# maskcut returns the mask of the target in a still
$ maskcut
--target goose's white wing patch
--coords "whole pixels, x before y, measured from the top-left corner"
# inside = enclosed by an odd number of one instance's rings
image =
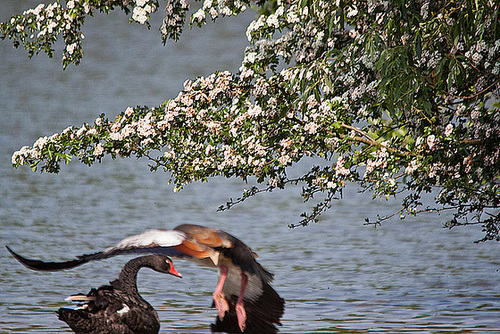
[[[141,248],[146,247],[170,247],[178,245],[182,243],[182,241],[186,239],[186,236],[183,232],[170,230],[149,230],[141,234],[128,237],[124,239],[114,246],[106,249],[104,252],[108,252],[121,249]]]

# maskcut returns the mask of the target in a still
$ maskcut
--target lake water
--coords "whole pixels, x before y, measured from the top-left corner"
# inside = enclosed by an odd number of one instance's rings
[[[0,41],[0,242],[29,257],[60,260],[107,247],[127,236],[152,228],[171,228],[187,222],[217,226],[241,238],[259,254],[259,261],[275,275],[274,288],[287,300],[282,333],[500,333],[500,264],[498,243],[474,244],[482,235],[480,227],[447,230],[442,228],[447,216],[426,215],[404,221],[393,220],[376,229],[363,225],[364,218],[392,213],[398,209],[398,201],[372,201],[369,194],[360,194],[351,186],[319,223],[306,228],[290,229],[286,226],[297,221],[308,206],[302,203],[298,187],[259,196],[225,212],[216,212],[217,207],[229,199],[238,197],[247,185],[238,180],[212,179],[207,183],[194,183],[176,194],[168,183],[168,175],[162,172],[150,173],[145,160],[128,159],[106,160],[91,168],[75,163],[63,167],[58,175],[34,173],[28,168],[12,169],[11,154],[25,145],[31,145],[38,137],[59,132],[68,126],[91,122],[102,112],[111,118],[130,106],[140,105],[159,106],[165,99],[175,97],[185,79],[209,74],[218,69],[236,71],[247,43],[244,32],[254,13],[221,20],[202,30],[187,30],[179,42],[162,47],[157,29],[162,13],[156,14],[152,29],[129,24],[126,15],[117,12],[109,16],[101,15],[88,19],[85,26],[84,58],[81,65],[62,71],[60,64],[60,48],[54,60],[41,55],[29,61],[25,51],[13,49],[9,41]],[[118,257],[62,272],[44,273],[31,271],[21,266],[0,247],[0,333],[69,333],[68,327],[58,320],[54,312],[61,306],[68,306],[64,297],[106,283],[116,277],[126,258]],[[189,262],[177,260],[176,267],[185,276],[181,280],[144,269],[139,276],[139,288],[144,297],[157,309],[162,322],[162,333],[206,333],[216,314],[210,306],[217,276],[215,271],[201,268]],[[1,0],[0,20],[36,6],[36,1]],[[297,174],[319,161],[305,161],[291,172]]]

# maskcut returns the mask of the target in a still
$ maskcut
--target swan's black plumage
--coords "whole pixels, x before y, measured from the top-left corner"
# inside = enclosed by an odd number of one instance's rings
[[[133,259],[125,265],[117,279],[104,286],[92,290],[86,295],[82,294],[69,297],[68,300],[81,303],[77,309],[61,308],[57,311],[59,319],[67,323],[75,333],[125,334],[140,333],[158,333],[160,327],[159,320],[156,310],[145,300],[138,293],[136,282],[138,271],[145,266],[159,272],[180,276],[173,268],[172,262],[168,257],[157,255],[150,255]]]

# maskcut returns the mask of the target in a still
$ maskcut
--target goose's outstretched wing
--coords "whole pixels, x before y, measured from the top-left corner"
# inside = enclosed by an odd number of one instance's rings
[[[29,269],[40,271],[55,271],[73,268],[94,260],[100,260],[123,254],[139,254],[150,253],[164,255],[179,258],[190,256],[177,250],[175,246],[183,245],[186,238],[185,234],[179,231],[159,230],[150,230],[138,235],[132,236],[124,239],[114,246],[106,249],[103,251],[77,256],[74,260],[56,262],[50,261],[45,261],[33,259],[28,259],[13,251],[10,247],[6,246],[7,250],[12,254],[14,258]]]
[[[54,271],[73,268],[81,265],[87,262],[86,260],[78,259],[68,261],[58,262],[47,262],[39,260],[31,259],[26,258],[20,255],[7,246],[6,247],[7,249],[12,256],[19,262],[28,268],[33,270],[42,271]]]

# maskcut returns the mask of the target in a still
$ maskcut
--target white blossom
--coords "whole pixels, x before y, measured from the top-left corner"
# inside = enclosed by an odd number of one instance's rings
[[[132,109],[134,108],[129,107],[125,110],[124,114],[128,117],[130,117],[132,114],[134,110]]]
[[[79,46],[78,45],[77,43],[72,43],[74,44],[70,44],[66,46],[66,50],[70,55],[74,53],[75,49]]]
[[[345,176],[349,174],[350,172],[350,170],[344,167],[344,159],[341,155],[337,160],[335,167],[335,170],[336,176]]]
[[[279,26],[279,22],[276,14],[272,14],[267,18],[266,23],[270,26],[274,26],[276,28],[280,27]]]
[[[254,52],[250,52],[245,54],[245,58],[243,62],[245,62],[254,63],[256,59],[257,54]]]
[[[98,143],[95,148],[94,151],[94,156],[99,156],[103,154],[104,152],[104,148],[101,143]]]
[[[86,127],[85,126],[84,124],[76,133],[76,137],[79,137],[87,131]]]
[[[426,140],[426,142],[430,150],[431,148],[431,150],[435,147],[436,143],[436,139],[435,135],[429,135]]]
[[[201,7],[199,10],[192,15],[192,20],[193,22],[197,22],[202,23],[205,18],[206,15],[204,10]]]
[[[121,134],[116,132],[111,132],[109,135],[109,139],[113,141],[121,141],[123,138]]]
[[[317,133],[318,126],[317,124],[313,122],[309,122],[304,126],[304,130],[309,134],[313,134]]]
[[[278,158],[278,162],[282,165],[286,165],[292,161],[290,157],[291,156],[286,155],[282,155]]]
[[[133,12],[132,19],[137,22],[141,24],[144,24],[147,20],[147,13],[145,9],[141,7],[135,7]]]
[[[444,131],[445,136],[449,137],[452,133],[454,128],[454,125],[450,123],[451,124],[448,124],[445,128],[445,133]]]
[[[418,169],[418,165],[416,161],[414,160],[413,159],[407,167],[406,165],[405,172],[407,174],[411,174]]]

